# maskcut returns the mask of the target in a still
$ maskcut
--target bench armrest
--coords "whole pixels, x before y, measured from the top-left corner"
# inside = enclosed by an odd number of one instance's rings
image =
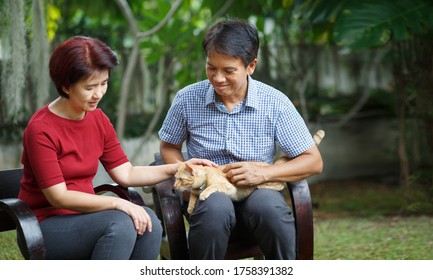
[[[103,184],[94,188],[96,194],[102,194],[106,192],[110,192],[113,193],[119,197],[134,203],[138,205],[145,206],[144,202],[141,196],[138,192],[137,190],[132,187],[123,187],[117,184]]]
[[[46,259],[46,250],[41,230],[37,219],[32,210],[22,201],[16,198],[0,199],[0,220],[2,221],[2,225],[0,231],[12,230],[17,229],[18,241],[22,243],[20,249],[22,254],[25,259],[36,260],[41,260]]]
[[[297,259],[312,260],[314,255],[314,241],[313,218],[311,198],[309,188],[306,179],[298,182],[287,182],[287,186],[290,194],[295,220],[297,247]]]

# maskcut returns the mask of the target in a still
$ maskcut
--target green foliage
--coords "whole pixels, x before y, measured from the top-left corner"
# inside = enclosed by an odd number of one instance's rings
[[[426,34],[431,34],[433,29],[433,19],[431,15],[433,12],[433,3],[428,0],[405,0],[397,1],[387,0],[383,1],[369,0],[358,1],[358,0],[307,0],[303,1],[299,1],[295,10],[297,15],[302,19],[301,24],[303,24],[315,34],[314,39],[319,40],[325,38],[327,42],[355,49],[360,48],[370,48],[384,45],[391,40],[399,41],[412,39],[416,36],[422,36]]]
[[[270,1],[247,0],[228,2],[208,1],[189,0],[184,2],[173,18],[156,33],[146,37],[140,43],[140,51],[150,75],[144,83],[149,90],[157,88],[159,83],[153,74],[159,70],[161,58],[165,61],[164,68],[174,68],[173,75],[167,75],[166,80],[171,96],[181,87],[205,78],[204,64],[205,60],[201,45],[201,40],[206,29],[220,17],[234,17],[247,18],[256,24],[259,30],[263,48],[283,48],[287,44],[301,45],[327,42],[332,34],[331,26],[337,17],[337,11],[341,10],[341,1]],[[92,2],[81,0],[75,1],[53,0],[47,2],[46,10],[48,35],[53,48],[68,37],[79,34],[97,37],[106,42],[119,54],[121,65],[113,74],[110,83],[109,93],[104,98],[101,106],[113,120],[117,118],[117,114],[122,76],[134,38],[125,17],[115,2],[107,0]],[[171,7],[172,1],[162,1],[150,0],[144,1],[128,0],[132,13],[137,22],[139,31],[147,31],[159,23]],[[291,74],[292,69],[278,65],[277,68],[282,67],[283,71],[270,69],[271,65],[261,62],[265,67],[256,71],[256,77],[284,89],[296,101],[297,96],[296,83],[302,79],[302,74]],[[326,89],[320,89],[320,95],[312,95],[308,102],[311,116],[316,120],[322,110],[320,106],[328,107],[327,114],[337,112],[341,115],[350,108],[350,102],[336,102],[349,105],[330,110],[330,107],[337,107],[333,103],[323,104],[329,100]],[[152,114],[156,110],[156,106],[148,106],[149,109],[139,112],[128,110],[131,115],[126,118],[131,119],[134,114]],[[129,104],[136,102],[135,94],[139,94],[144,90],[132,85]],[[268,74],[272,71],[277,71],[282,77],[272,77]],[[132,134],[126,133],[126,137],[137,135],[140,125]],[[152,91],[147,93],[151,100],[155,98]],[[304,26],[311,20],[312,24],[309,29]],[[280,55],[281,51],[277,50],[276,55]],[[57,96],[53,91],[50,96]],[[287,80],[287,75],[292,77]],[[146,129],[143,125],[142,132]]]
[[[0,34],[1,68],[0,83],[2,86],[0,89],[0,115],[1,119],[0,124],[5,121],[13,123],[17,121],[20,117],[18,114],[23,108],[22,96],[26,83],[27,56],[28,52],[26,47],[25,36],[26,31],[24,9],[24,0],[15,1],[5,0],[0,8],[1,16],[1,20],[0,25],[1,29]]]
[[[303,1],[298,1],[294,10],[294,15],[302,29],[310,31],[312,35],[311,43],[317,42],[318,43],[331,43],[334,41],[333,34],[333,27],[337,17],[346,3],[348,1],[334,0],[307,0]]]
[[[392,40],[399,41],[411,39],[416,35],[422,35],[433,32],[433,19],[431,16],[433,12],[433,2],[425,0],[380,1],[370,0],[365,0],[363,1],[347,1],[337,19],[335,26],[335,37],[338,44],[354,48],[367,48],[381,46]]]

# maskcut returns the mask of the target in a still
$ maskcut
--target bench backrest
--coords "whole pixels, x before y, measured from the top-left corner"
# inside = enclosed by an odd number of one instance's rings
[[[16,168],[14,169],[0,170],[0,199],[9,198],[17,198],[20,188],[20,181],[23,175],[23,170],[20,168]]]

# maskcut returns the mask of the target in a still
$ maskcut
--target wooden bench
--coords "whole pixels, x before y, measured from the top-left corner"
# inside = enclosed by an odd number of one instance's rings
[[[41,230],[38,222],[32,210],[21,200],[17,198],[20,187],[20,181],[23,175],[23,171],[20,167],[15,169],[0,170],[0,232],[16,230],[17,234],[17,238],[21,241],[20,251],[25,259],[36,260],[46,259],[46,250]],[[104,184],[99,186],[95,187],[95,193],[100,194],[109,192],[139,205],[144,205],[143,199],[135,189],[130,187],[126,188],[120,186],[116,184]]]
[[[152,192],[156,214],[163,223],[164,232],[164,236],[160,254],[161,259],[189,259],[186,224],[187,220],[182,210],[183,197],[181,193],[173,188],[174,179],[171,179],[152,186]],[[299,182],[286,182],[291,203],[293,215],[295,219],[296,235],[296,259],[313,260],[314,246],[313,217],[311,200],[308,182],[304,180]],[[243,241],[229,242],[228,250],[224,259],[241,259],[248,258],[263,259],[263,254],[257,244],[253,244]],[[162,161],[159,153],[155,153],[155,161],[150,165],[161,165]],[[185,152],[183,157],[186,158]]]

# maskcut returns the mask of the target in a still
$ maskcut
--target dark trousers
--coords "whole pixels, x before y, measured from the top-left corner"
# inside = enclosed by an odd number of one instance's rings
[[[282,193],[274,190],[264,189],[258,189],[251,194],[248,198],[240,202],[233,203],[227,196],[222,193],[214,193],[204,201],[198,201],[193,213],[189,216],[190,228],[188,239],[191,259],[223,259],[227,249],[227,245],[230,238],[251,238],[257,241],[266,259],[280,260],[295,259],[295,230],[294,219],[291,213],[291,209],[287,204]]]
[[[152,210],[144,207],[152,219],[152,232],[147,231],[142,235],[138,235],[135,229],[131,218],[123,212],[115,210],[111,210],[82,214],[53,216],[41,222],[41,228],[47,250],[47,255],[48,259],[107,259],[117,260],[138,259],[157,259],[160,249],[162,234],[162,228],[161,223]]]

